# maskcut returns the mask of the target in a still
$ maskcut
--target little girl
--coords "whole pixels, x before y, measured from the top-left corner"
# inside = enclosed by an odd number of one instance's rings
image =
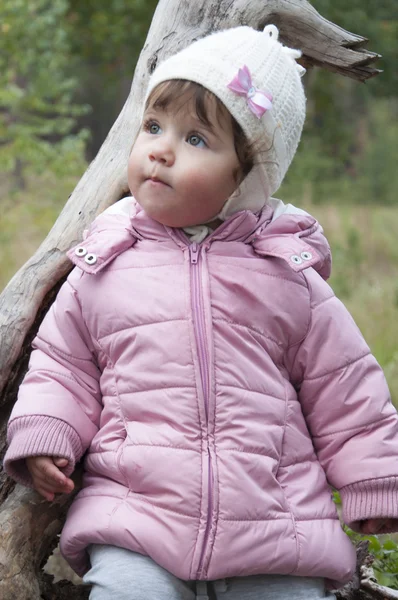
[[[341,493],[344,521],[357,532],[372,533],[398,530],[398,421],[382,372],[349,314],[325,282],[330,270],[330,250],[319,226],[309,214],[270,198],[281,184],[298,145],[305,116],[305,98],[301,80],[303,69],[295,62],[301,53],[281,45],[274,25],[268,25],[262,33],[245,26],[207,36],[160,64],[150,79],[141,127],[129,160],[128,177],[132,194],[95,220],[83,243],[68,254],[76,265],[39,330],[26,376],[9,423],[9,448],[4,462],[8,474],[53,501],[54,494],[71,492],[74,466],[85,454],[83,488],[72,503],[61,538],[61,551],[74,569],[92,586],[91,600],[191,600],[210,597],[227,600],[314,600],[334,596],[325,589],[349,581],[355,568],[355,550],[339,524],[330,485]]]

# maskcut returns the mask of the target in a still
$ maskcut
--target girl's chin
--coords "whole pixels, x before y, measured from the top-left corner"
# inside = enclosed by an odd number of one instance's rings
[[[150,218],[156,221],[164,226],[175,228],[181,228],[186,227],[185,222],[180,219],[176,219],[172,216],[164,211],[153,209],[143,206],[146,213]]]
[[[135,196],[137,201],[149,217],[161,224],[168,227],[175,228],[183,228],[196,226],[201,224],[205,224],[214,229],[218,227],[221,222],[215,215],[206,216],[200,215],[196,220],[192,218],[192,214],[181,215],[181,208],[177,207],[166,207],[164,202],[152,201],[142,199],[141,203],[139,197]]]
[[[182,229],[189,227],[193,227],[199,224],[195,223],[192,223],[192,221],[188,221],[178,220],[168,217],[164,215],[155,214],[151,214],[146,211],[149,217],[166,227]]]

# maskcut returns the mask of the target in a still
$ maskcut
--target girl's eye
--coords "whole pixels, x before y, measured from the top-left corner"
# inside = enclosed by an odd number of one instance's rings
[[[144,123],[144,130],[151,134],[156,135],[159,133],[160,133],[161,129],[159,125],[156,122],[152,121],[148,121]]]
[[[190,134],[188,138],[188,143],[196,147],[204,147],[207,145],[206,144],[202,137],[197,134]]]

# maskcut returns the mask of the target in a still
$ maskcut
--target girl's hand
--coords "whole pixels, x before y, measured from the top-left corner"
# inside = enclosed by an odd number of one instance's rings
[[[41,494],[46,500],[53,501],[56,493],[70,493],[74,488],[74,484],[72,480],[64,475],[60,469],[66,467],[68,463],[67,459],[47,456],[39,456],[37,457],[30,457],[26,459],[26,464],[33,481],[33,485],[37,492]]]
[[[391,518],[378,518],[376,519],[371,519],[365,520],[361,522],[360,533],[368,535],[376,535],[389,533],[393,531],[397,531],[398,527],[398,520]]]

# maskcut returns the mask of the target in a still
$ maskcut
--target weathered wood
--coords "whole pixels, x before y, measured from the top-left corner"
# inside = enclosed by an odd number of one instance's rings
[[[48,503],[36,493],[21,486],[17,485],[1,506],[0,521],[0,594],[1,600],[39,599],[41,595],[41,578],[48,589],[48,578],[37,576],[57,542],[57,536],[61,530],[65,515],[72,498],[65,495],[60,496],[52,503]]]
[[[301,48],[304,53],[302,62],[307,66],[316,65],[362,80],[374,76],[378,71],[369,66],[379,55],[363,50],[364,38],[346,31],[325,19],[305,0],[227,0],[186,2],[178,0],[160,0],[136,69],[130,94],[122,111],[111,130],[97,156],[84,175],[69,199],[51,231],[38,250],[13,278],[0,296],[0,392],[5,386],[43,299],[70,267],[64,252],[80,239],[83,231],[96,215],[123,196],[128,190],[126,174],[127,159],[139,124],[140,109],[149,74],[160,60],[184,47],[192,41],[214,30],[245,24],[261,29],[266,23],[273,22],[279,27],[282,41],[293,47]]]
[[[347,31],[325,19],[307,2],[303,1],[289,0],[281,4],[276,0],[272,0],[267,3],[268,7],[273,6],[272,14],[268,17],[279,29],[282,40],[286,45],[299,48],[303,53],[302,65],[306,67],[318,66],[351,78],[364,81],[382,72],[371,65],[379,59],[380,55],[364,49],[367,39]]]
[[[366,594],[373,600],[398,600],[398,591],[382,586],[378,584],[373,571],[371,567],[363,566],[361,569],[361,590]]]
[[[51,575],[43,574],[40,587],[41,591],[41,600],[88,600],[89,596],[90,587],[81,585],[77,586],[74,585],[68,581],[64,580],[54,583],[53,583]]]
[[[81,239],[82,233],[95,216],[128,192],[126,172],[127,159],[138,128],[144,92],[149,75],[160,60],[212,31],[245,24],[261,30],[268,22],[279,26],[282,42],[304,51],[302,62],[306,67],[316,65],[362,81],[379,73],[371,66],[379,55],[364,50],[365,39],[342,29],[320,16],[306,0],[197,0],[160,0],[135,71],[131,92],[123,109],[98,154],[74,190],[54,226],[38,250],[13,278],[0,296],[0,393],[0,457],[5,451],[5,426],[20,380],[26,369],[30,342],[58,287],[70,268],[64,252]],[[13,484],[0,470],[0,597],[4,600],[72,599],[87,597],[87,590],[65,583],[54,584],[40,570],[56,542],[70,498],[61,495],[52,505],[40,499],[38,495]],[[358,596],[354,590],[345,600],[364,599],[377,596]]]

